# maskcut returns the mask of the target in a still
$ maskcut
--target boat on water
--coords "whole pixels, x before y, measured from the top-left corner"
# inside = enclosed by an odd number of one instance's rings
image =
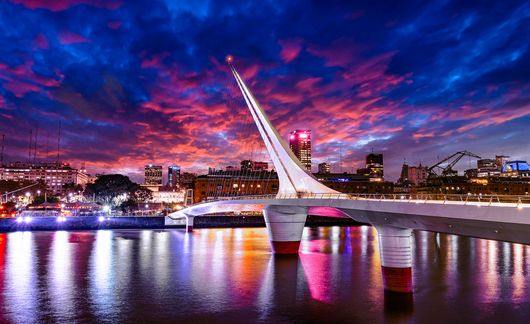
[[[28,205],[24,210],[20,211],[18,217],[51,217],[66,216],[62,214],[62,208],[61,203],[53,203],[43,202],[45,203]]]
[[[93,203],[85,203],[81,202],[71,203],[55,203],[43,202],[45,203],[28,205],[24,210],[19,211],[17,218],[17,222],[30,222],[32,218],[43,217],[56,217],[59,222],[63,222],[66,221],[67,217],[82,216],[97,216],[102,215],[105,213],[101,205]]]

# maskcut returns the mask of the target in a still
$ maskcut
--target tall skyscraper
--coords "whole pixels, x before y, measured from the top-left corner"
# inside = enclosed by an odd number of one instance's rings
[[[370,177],[373,178],[380,179],[382,180],[384,176],[383,163],[383,154],[382,154],[371,153],[366,156],[366,168],[370,170]]]
[[[289,144],[290,148],[298,159],[304,165],[307,170],[311,172],[311,130],[295,130],[289,133]]]
[[[168,165],[168,181],[167,183],[168,187],[173,188],[179,187],[180,183],[180,174],[181,170],[179,166],[174,165],[170,165],[169,167]]]
[[[162,165],[157,165],[149,164],[145,166],[144,171],[144,185],[149,186],[162,186],[163,182],[162,177]]]
[[[318,165],[318,173],[321,174],[330,174],[331,167],[329,163],[324,162],[319,164]]]

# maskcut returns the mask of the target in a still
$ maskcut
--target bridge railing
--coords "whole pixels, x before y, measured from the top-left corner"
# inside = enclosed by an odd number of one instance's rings
[[[451,194],[412,194],[408,193],[404,194],[377,194],[355,193],[300,193],[294,194],[281,195],[275,194],[228,197],[219,197],[213,200],[208,200],[207,202],[230,200],[246,200],[269,199],[337,199],[360,200],[386,200],[417,203],[430,201],[444,203],[446,202],[463,204],[472,203],[490,204],[505,203],[518,205],[530,205],[530,195],[479,195],[469,194],[465,195]]]

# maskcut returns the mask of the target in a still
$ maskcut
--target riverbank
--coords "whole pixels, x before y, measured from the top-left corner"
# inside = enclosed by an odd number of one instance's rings
[[[116,229],[152,229],[175,228],[185,228],[185,221],[182,225],[164,226],[164,217],[142,217],[130,216],[110,217],[84,216],[82,217],[67,217],[65,221],[60,221],[55,217],[34,217],[28,222],[20,222],[13,218],[6,218],[0,219],[0,232],[28,231],[81,230]],[[262,216],[201,216],[194,219],[194,228],[230,228],[253,227],[265,227],[265,223]],[[347,218],[334,218],[309,215],[305,226],[348,226],[361,225],[359,223]]]

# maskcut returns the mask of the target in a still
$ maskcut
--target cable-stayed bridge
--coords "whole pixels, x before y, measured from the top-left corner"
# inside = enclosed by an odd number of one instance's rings
[[[517,197],[511,201],[500,200],[499,197],[474,197],[455,195],[365,195],[340,193],[320,183],[297,159],[272,124],[266,114],[229,59],[228,63],[272,161],[278,176],[279,186],[277,195],[259,195],[230,197],[196,204],[169,215],[165,224],[172,225],[176,219],[186,218],[188,231],[193,230],[193,221],[195,217],[212,213],[246,211],[262,211],[264,216],[273,252],[279,254],[294,254],[298,252],[304,226],[308,214],[335,217],[349,217],[359,222],[372,224],[378,232],[384,286],[386,290],[412,293],[412,249],[411,236],[413,230],[421,230],[471,236],[519,243],[530,244],[530,199],[526,197]]]

